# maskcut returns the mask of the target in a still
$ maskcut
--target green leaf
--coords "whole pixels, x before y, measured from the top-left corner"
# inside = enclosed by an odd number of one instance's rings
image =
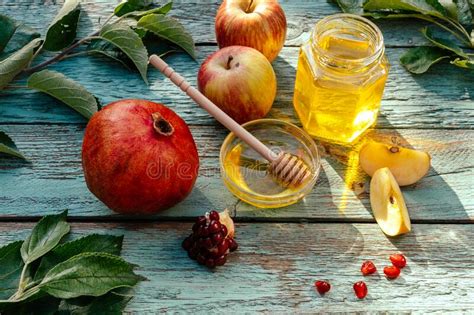
[[[425,72],[434,64],[442,60],[450,57],[446,50],[443,50],[436,47],[428,46],[420,46],[422,47],[410,48],[406,53],[401,56],[400,60],[403,66],[409,71],[416,74],[420,74]]]
[[[16,241],[0,248],[0,300],[4,300],[7,299],[15,293],[18,288],[19,281],[21,273],[23,267],[23,263],[20,252],[20,249],[23,242],[21,241]]]
[[[73,257],[57,265],[48,272],[38,286],[40,290],[58,298],[70,299],[84,295],[95,296],[100,296],[114,289],[122,287],[132,287],[145,278],[138,275],[133,272],[134,265],[128,263],[120,257],[104,253],[84,253]]]
[[[456,6],[457,15],[457,19],[464,27],[468,28],[472,28],[473,24],[473,14],[470,7],[468,0],[454,0],[454,2]]]
[[[96,297],[81,297],[73,299],[62,300],[59,309],[60,314],[105,314],[110,315],[114,314],[119,315],[123,313],[123,311],[128,303],[133,297],[133,290],[126,288],[118,288],[102,296]]]
[[[139,11],[131,13],[131,16],[139,17],[151,14],[159,14],[166,15],[172,8],[173,2],[171,1],[160,7],[151,9],[144,11]]]
[[[48,29],[43,47],[47,50],[52,51],[57,51],[67,47],[73,42],[76,36],[80,12],[79,0],[66,0],[64,4],[50,25]]]
[[[336,2],[343,12],[348,13],[362,15],[364,12],[363,3],[364,5],[364,0],[336,0]]]
[[[167,16],[156,14],[151,14],[142,17],[138,22],[138,26],[143,28],[152,32],[159,37],[167,40],[179,46],[185,51],[194,59],[196,59],[194,47],[194,42],[191,36],[184,28],[179,21],[173,18]]]
[[[466,59],[464,59],[456,58],[455,60],[451,61],[451,64],[455,65],[461,68],[472,69],[474,69],[474,61]]]
[[[100,40],[95,40],[91,41],[87,48],[88,51],[93,54],[99,54],[114,60],[120,63],[125,67],[130,70],[130,64],[133,68],[133,63],[127,55],[122,51],[114,45],[104,40],[98,39]]]
[[[63,236],[69,232],[70,228],[69,224],[66,222],[67,210],[57,215],[50,215],[43,217],[33,229],[30,236],[25,240],[21,247],[21,255],[24,262],[28,264],[43,256],[55,247],[59,243]]]
[[[27,85],[30,88],[46,93],[59,100],[78,112],[85,117],[89,119],[93,114],[99,110],[99,105],[96,98],[81,85],[78,83],[58,72],[47,70],[43,70],[33,74],[28,78]]]
[[[6,15],[0,14],[0,52],[2,52],[13,35],[18,26],[16,22],[12,19]]]
[[[45,296],[34,300],[26,302],[14,303],[8,308],[2,312],[2,315],[16,315],[20,314],[37,315],[58,315],[58,311],[59,305],[61,300],[50,296]]]
[[[430,27],[426,27],[421,30],[421,31],[424,36],[437,47],[448,50],[464,58],[468,58],[468,57],[464,52],[457,44],[455,41],[443,38],[437,37],[433,34],[432,30]]]
[[[370,11],[377,11],[404,10],[413,11],[436,16],[447,16],[447,12],[444,7],[440,4],[438,0],[368,0],[364,5],[364,9]]]
[[[114,10],[114,14],[119,17],[123,15],[131,12],[145,9],[151,6],[153,2],[153,0],[126,0],[119,4]]]
[[[129,27],[120,23],[112,24],[107,25],[101,30],[100,35],[101,38],[113,44],[121,50],[131,59],[141,75],[144,81],[148,84],[147,78],[148,56],[147,50],[139,36]]]
[[[0,153],[8,154],[9,155],[20,158],[25,159],[26,159],[24,155],[18,150],[13,140],[4,132],[0,130]]]
[[[30,27],[25,25],[20,25],[16,30],[12,37],[9,41],[4,50],[0,55],[0,59],[3,59],[20,49],[29,43],[33,40],[40,37],[40,34]]]
[[[62,262],[67,260],[72,257],[85,252],[102,252],[116,255],[120,255],[123,240],[123,236],[103,235],[93,234],[78,239],[76,240],[59,245],[43,257],[35,275],[35,280],[39,280],[43,278],[49,269]]]
[[[35,39],[16,52],[0,62],[0,90],[4,88],[10,82],[28,65],[32,58],[36,48],[41,44],[41,39]]]

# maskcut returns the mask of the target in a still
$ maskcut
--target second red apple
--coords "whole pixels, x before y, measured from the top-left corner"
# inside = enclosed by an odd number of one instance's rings
[[[200,91],[231,117],[239,123],[244,123],[251,120],[262,118],[268,113],[271,108],[276,95],[277,83],[275,74],[271,65],[267,58],[258,51],[250,47],[238,46],[231,46],[222,49],[214,53],[207,58],[201,66],[198,75],[198,86]]]
[[[216,37],[220,48],[235,45],[249,46],[256,49],[265,55],[270,62],[275,59],[283,47],[286,36],[287,23],[284,12],[277,0],[224,0],[218,10],[215,25]]]

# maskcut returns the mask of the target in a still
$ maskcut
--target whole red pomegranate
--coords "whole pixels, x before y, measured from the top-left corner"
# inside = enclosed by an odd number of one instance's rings
[[[153,214],[170,207],[183,200],[191,191],[196,179],[199,166],[199,160],[196,146],[188,126],[178,115],[164,105],[144,100],[131,99],[113,102],[95,114],[88,123],[85,133],[82,150],[82,162],[86,183],[91,192],[111,209],[123,214]]]

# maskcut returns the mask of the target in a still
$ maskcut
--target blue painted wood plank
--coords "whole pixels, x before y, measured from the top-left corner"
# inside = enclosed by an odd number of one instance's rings
[[[263,312],[267,313],[364,312],[414,312],[443,314],[447,312],[474,313],[474,274],[472,273],[474,225],[414,225],[412,233],[399,238],[387,239],[375,224],[237,224],[238,251],[230,255],[228,263],[224,266],[212,271],[189,259],[180,246],[181,240],[190,233],[191,224],[162,223],[158,224],[143,223],[137,224],[102,224],[76,223],[71,226],[75,236],[92,233],[124,234],[123,258],[139,265],[138,272],[149,279],[138,286],[135,297],[126,310],[137,314],[162,312],[210,314],[217,313],[248,313]],[[25,238],[33,224],[23,223],[5,223],[0,226],[0,246],[14,240]],[[383,267],[390,264],[387,256],[400,251],[406,255],[408,264],[402,271],[400,278],[393,281],[386,280],[382,272]],[[358,300],[353,293],[352,284],[362,280],[368,284],[369,293],[365,300]],[[332,290],[322,298],[314,291],[313,282],[323,278],[332,284]],[[360,265],[368,258],[375,263],[379,271],[373,276],[363,277],[360,272]]]

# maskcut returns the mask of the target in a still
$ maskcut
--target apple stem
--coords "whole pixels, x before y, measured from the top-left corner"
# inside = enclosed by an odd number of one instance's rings
[[[172,125],[158,112],[154,112],[156,113],[152,113],[153,127],[157,133],[158,133],[165,136],[170,136],[174,133],[174,129]]]
[[[229,56],[228,59],[226,69],[227,67],[227,70],[231,69],[231,65],[230,64],[233,59],[233,56]]]
[[[250,13],[250,11],[249,11],[252,6],[253,2],[253,0],[251,0],[246,10],[246,13]]]

